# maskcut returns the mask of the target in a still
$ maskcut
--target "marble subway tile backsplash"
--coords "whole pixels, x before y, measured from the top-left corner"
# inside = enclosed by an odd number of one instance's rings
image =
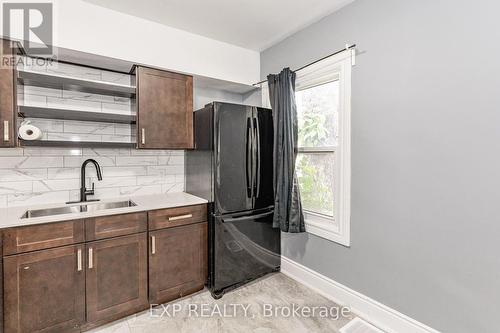
[[[89,158],[97,160],[102,167],[103,179],[100,183],[97,179],[95,170],[92,166],[88,165],[86,183],[88,188],[95,182],[95,198],[101,199],[139,195],[167,193],[184,191],[184,152],[163,150],[157,151],[142,151],[133,149],[47,148],[30,147],[28,148],[0,149],[0,207],[32,205],[51,203],[62,203],[79,198],[80,178],[80,167],[83,161]]]

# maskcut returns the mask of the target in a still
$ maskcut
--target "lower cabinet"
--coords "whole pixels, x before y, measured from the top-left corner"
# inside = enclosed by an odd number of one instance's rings
[[[207,223],[194,219],[187,221],[187,217],[195,216],[200,208],[196,206],[183,211],[180,216],[177,208],[171,210],[171,215],[153,216],[151,221],[161,220],[176,221],[175,223],[152,224],[157,230],[148,227],[147,213],[123,214],[89,219],[5,229],[0,231],[0,286],[3,276],[3,312],[1,305],[2,294],[0,289],[0,333],[48,333],[81,332],[149,308],[150,304],[160,304],[203,289],[207,274]],[[179,218],[185,219],[180,226]]]
[[[101,321],[108,321],[146,309],[149,305],[147,291],[147,233],[142,233],[106,240],[91,242],[86,245],[87,258],[86,279],[87,311],[87,320],[90,325],[97,324]]]
[[[83,253],[84,249],[83,245],[75,245],[4,257],[4,306],[5,310],[4,323],[5,332],[64,332],[79,331],[79,327],[85,322],[85,274]]]
[[[196,291],[203,289],[206,279],[207,271],[207,222],[159,230],[150,232],[149,277],[149,299],[151,304],[161,304]]]

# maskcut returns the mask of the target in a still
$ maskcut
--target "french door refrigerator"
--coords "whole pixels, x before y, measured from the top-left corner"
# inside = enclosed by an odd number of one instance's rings
[[[274,197],[273,190],[273,126],[272,113],[270,109],[228,103],[214,102],[194,113],[195,141],[195,149],[186,152],[186,192],[207,199],[209,203],[209,258],[208,286],[214,298],[219,298],[227,291],[280,268],[280,230],[272,227]]]

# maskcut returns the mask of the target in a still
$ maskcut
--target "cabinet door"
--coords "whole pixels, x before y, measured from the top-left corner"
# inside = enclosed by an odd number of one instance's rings
[[[138,134],[138,148],[173,149],[186,149],[193,148],[193,78],[189,76],[141,67],[137,68],[137,102],[138,118],[137,122]]]
[[[79,331],[78,327],[85,322],[85,279],[83,245],[76,245],[4,257],[4,296],[5,332],[64,332]]]
[[[87,243],[87,277],[86,281],[87,299],[87,321],[90,323],[107,322],[148,308],[147,289],[147,237],[145,233],[105,240]]]
[[[16,143],[15,127],[16,113],[15,111],[16,107],[16,95],[15,72],[15,68],[6,68],[2,62],[2,66],[0,66],[0,148],[5,147],[15,147]],[[4,60],[5,59],[13,54],[13,50],[11,42],[6,40],[0,39],[0,59]]]
[[[206,280],[207,256],[207,222],[172,228],[150,232],[150,240],[151,244],[149,257],[150,297],[150,303],[155,304],[160,304],[194,292],[203,289]]]
[[[4,302],[3,281],[3,253],[2,249],[3,247],[4,246],[0,246],[0,333],[4,333],[4,308],[3,306]],[[2,245],[3,240],[2,239],[2,234],[0,231],[0,245]]]

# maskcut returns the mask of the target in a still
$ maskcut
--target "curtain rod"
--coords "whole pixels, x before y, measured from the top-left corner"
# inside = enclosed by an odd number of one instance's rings
[[[353,45],[345,45],[347,46],[343,49],[335,52],[324,57],[309,63],[295,70],[292,71],[295,72],[296,72],[304,69],[319,62],[328,58],[334,56],[338,54],[356,47],[356,44],[351,44]],[[267,80],[267,79],[263,80],[252,85],[255,86],[259,85],[268,81]]]

